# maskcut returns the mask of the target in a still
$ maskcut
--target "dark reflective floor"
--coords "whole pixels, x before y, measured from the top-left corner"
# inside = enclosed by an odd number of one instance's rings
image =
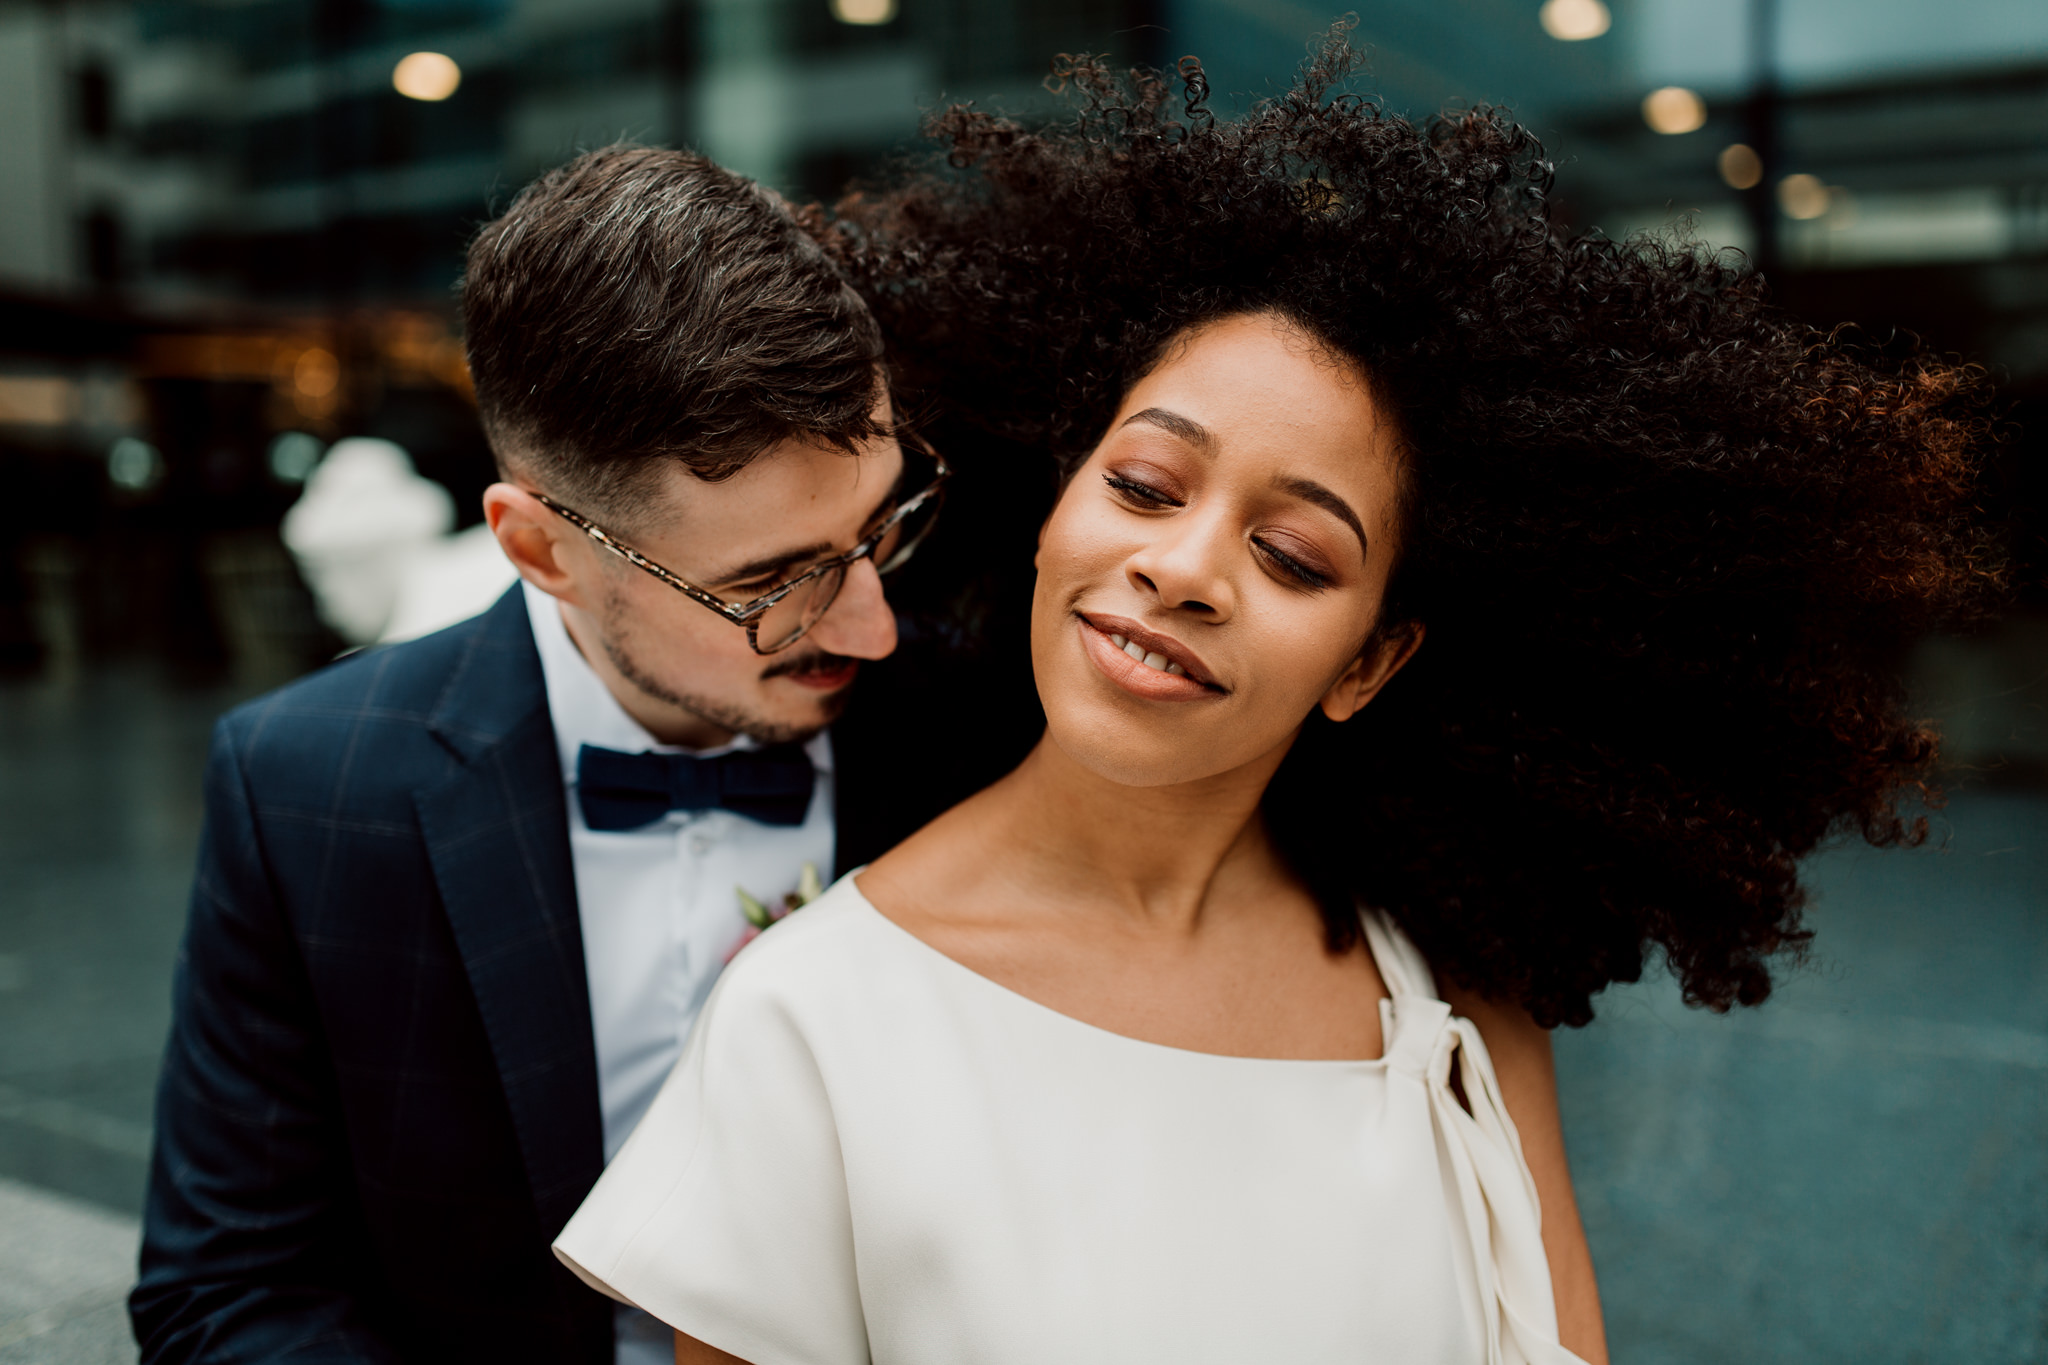
[[[1945,848],[1900,854],[1845,847],[1817,862],[1816,959],[1761,1010],[1722,1019],[1683,1009],[1665,984],[1610,993],[1593,1028],[1558,1039],[1573,1158],[1619,1362],[2048,1362],[2048,797],[2019,790],[1958,795],[1944,817]],[[42,1262],[54,1228],[94,1248],[119,1242],[91,1207],[132,1218],[140,1207],[153,1079],[199,819],[199,781],[209,724],[235,693],[171,689],[139,670],[0,688],[0,1207],[29,1211],[0,1218],[0,1269]],[[117,1316],[105,1303],[61,1329],[30,1335],[11,1296],[0,1293],[0,1362],[121,1359]]]
[[[0,689],[0,1174],[132,1213],[141,1207],[155,1071],[168,1017],[170,969],[181,930],[200,822],[199,780],[212,721],[236,696],[227,692],[170,688],[140,669]]]

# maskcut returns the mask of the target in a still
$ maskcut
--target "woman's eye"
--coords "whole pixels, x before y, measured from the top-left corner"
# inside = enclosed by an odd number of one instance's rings
[[[1329,586],[1331,581],[1328,575],[1312,568],[1266,542],[1255,540],[1255,544],[1263,556],[1282,573],[1304,586],[1319,589]]]
[[[1153,487],[1115,474],[1104,474],[1104,480],[1107,485],[1129,500],[1151,507],[1163,507],[1177,505],[1171,496]]]

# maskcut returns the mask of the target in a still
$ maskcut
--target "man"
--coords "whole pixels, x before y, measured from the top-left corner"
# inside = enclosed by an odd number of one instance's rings
[[[808,863],[827,876],[865,861],[1022,755],[1029,733],[997,738],[978,715],[988,696],[940,653],[905,650],[881,580],[931,527],[947,470],[895,428],[876,325],[816,242],[775,196],[687,153],[611,147],[536,181],[470,247],[463,303],[479,408],[502,473],[484,499],[491,527],[524,581],[482,616],[427,639],[356,657],[231,713],[217,730],[207,781],[207,820],[162,1084],[140,1280],[130,1308],[144,1360],[631,1362],[672,1359],[667,1330],[580,1287],[547,1247],[651,1100],[723,962],[750,932],[739,891],[772,905],[796,887]]]

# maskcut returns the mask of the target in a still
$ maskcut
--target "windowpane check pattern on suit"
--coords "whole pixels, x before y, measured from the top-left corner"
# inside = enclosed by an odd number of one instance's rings
[[[217,728],[206,780],[206,819],[162,1075],[140,1279],[130,1305],[145,1363],[244,1360],[615,1365],[611,1305],[559,1267],[547,1248],[602,1171],[611,1134],[635,1117],[600,1081],[613,1055],[594,1019],[590,968],[611,956],[580,909],[574,838],[633,839],[583,828],[566,788],[576,749],[564,754],[524,593],[515,587],[484,615],[431,637],[352,657],[229,714]],[[988,714],[1031,722],[1028,667],[995,670],[909,624],[897,656],[866,668],[823,756],[832,783],[805,821],[830,817],[820,871],[863,863],[1017,761],[1036,737],[1035,722],[994,731]],[[736,937],[745,918],[714,843],[701,870],[706,906],[729,907]],[[674,814],[653,827],[672,841],[695,837]],[[631,751],[645,742],[591,733],[576,739]],[[684,999],[663,1026],[673,1039],[695,1004]],[[650,1098],[668,1065],[643,1055]],[[714,964],[731,944],[701,923]],[[669,987],[695,997],[699,984],[670,976]],[[787,888],[749,885],[765,899]]]

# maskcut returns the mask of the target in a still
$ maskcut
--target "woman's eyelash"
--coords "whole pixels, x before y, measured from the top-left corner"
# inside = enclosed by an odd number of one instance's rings
[[[1130,480],[1114,474],[1104,474],[1104,480],[1107,485],[1131,498],[1155,506],[1165,506],[1174,505],[1174,500],[1159,490],[1147,485]]]
[[[1328,577],[1264,542],[1255,540],[1254,544],[1284,572],[1306,586],[1314,588],[1327,587],[1331,581]]]
[[[1258,550],[1282,572],[1305,587],[1319,589],[1329,586],[1331,579],[1326,575],[1311,568],[1265,542],[1254,540]],[[1109,487],[1130,499],[1154,507],[1177,506],[1174,499],[1157,489],[1115,474],[1103,474],[1104,481]]]

